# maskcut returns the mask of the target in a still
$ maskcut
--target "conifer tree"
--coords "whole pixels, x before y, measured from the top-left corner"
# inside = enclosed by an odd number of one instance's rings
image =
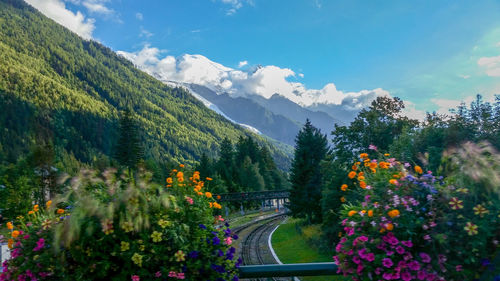
[[[143,157],[143,149],[141,145],[139,133],[132,111],[128,108],[122,112],[120,120],[119,137],[116,149],[116,159],[118,160],[119,164],[133,170],[137,169],[139,163]]]
[[[217,172],[220,176],[222,180],[226,182],[229,192],[235,192],[234,187],[233,180],[234,156],[234,152],[232,143],[227,137],[222,140],[220,151],[220,156],[217,162],[216,166]]]
[[[321,189],[322,183],[321,162],[328,153],[328,144],[326,136],[322,134],[320,130],[316,128],[307,120],[305,125],[299,132],[296,138],[295,152],[295,156],[292,164],[290,180],[292,186],[290,198],[290,208],[294,216],[306,218],[311,222],[320,222],[322,217],[321,212]]]

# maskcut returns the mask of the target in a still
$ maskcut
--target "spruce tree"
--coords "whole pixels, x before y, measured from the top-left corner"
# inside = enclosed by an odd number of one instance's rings
[[[292,187],[290,197],[290,209],[295,217],[302,217],[308,219],[309,222],[320,222],[322,216],[320,203],[322,191],[321,189],[323,176],[321,170],[321,162],[328,153],[328,144],[326,136],[322,134],[320,130],[316,128],[307,120],[305,125],[299,132],[296,138],[295,155],[292,165],[290,179]]]
[[[220,151],[220,156],[217,162],[216,166],[217,172],[220,176],[222,180],[226,183],[229,192],[235,192],[233,180],[234,164],[234,152],[232,143],[227,137],[222,140]]]
[[[119,136],[118,142],[116,148],[116,159],[118,160],[119,164],[133,170],[136,170],[139,163],[143,157],[143,149],[141,145],[139,133],[132,111],[128,108],[122,112],[120,120]]]

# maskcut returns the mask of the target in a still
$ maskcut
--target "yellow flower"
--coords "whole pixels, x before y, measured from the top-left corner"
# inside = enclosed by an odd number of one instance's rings
[[[169,176],[166,180],[166,181],[168,184],[172,184],[173,183],[173,179],[170,177]]]
[[[163,228],[167,227],[171,225],[171,222],[163,219],[161,219],[158,221],[158,225]]]
[[[415,172],[419,174],[422,174],[423,172],[422,168],[419,166],[417,164],[414,168]]]
[[[348,187],[347,184],[343,184],[341,187],[342,192],[343,191],[346,191]]]
[[[362,181],[366,179],[365,178],[364,176],[358,176],[358,181]]]
[[[480,204],[479,204],[473,208],[474,214],[479,215],[482,217],[486,214],[490,212]]]
[[[351,180],[352,179],[356,176],[356,172],[352,171],[348,174],[348,176]]]
[[[174,255],[176,259],[177,262],[185,261],[185,255],[183,251],[182,250],[178,250],[180,251],[177,251]]]
[[[130,244],[129,242],[121,241],[121,251],[126,251],[130,249]]]
[[[469,190],[466,188],[460,188],[456,190],[456,191],[460,193],[467,194]]]
[[[134,228],[132,222],[124,222],[121,224],[121,228],[126,232],[130,232],[134,230]]]
[[[134,253],[134,254],[131,259],[132,259],[133,262],[140,267],[142,267],[142,260],[143,256],[137,253]]]
[[[356,214],[357,212],[353,210],[352,210],[348,212],[348,216],[350,217]]]
[[[385,154],[383,155],[387,157],[391,155],[387,153],[385,153]]]
[[[478,226],[476,225],[471,222],[467,222],[465,227],[464,228],[470,236],[478,234]]]
[[[154,231],[151,235],[151,237],[153,241],[154,242],[158,242],[162,241],[162,234],[160,232]]]
[[[454,210],[462,209],[463,207],[463,201],[458,199],[457,197],[452,197],[449,203],[450,207]]]
[[[51,207],[52,203],[52,201],[50,200],[46,202],[46,208],[49,209]]]

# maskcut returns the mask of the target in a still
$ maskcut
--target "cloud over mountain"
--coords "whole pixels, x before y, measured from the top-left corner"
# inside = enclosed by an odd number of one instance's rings
[[[317,104],[340,105],[346,109],[356,111],[368,105],[378,96],[390,95],[387,91],[380,88],[369,90],[362,90],[358,92],[346,92],[337,89],[334,83],[329,83],[320,89],[308,89],[305,84],[288,80],[295,80],[300,79],[300,75],[295,73],[292,69],[279,67],[273,65],[252,67],[247,70],[240,70],[227,67],[212,61],[201,55],[192,55],[186,54],[178,57],[170,56],[163,56],[160,49],[146,45],[142,50],[135,52],[118,51],[118,53],[131,61],[140,68],[163,80],[199,84],[207,87],[219,93],[227,93],[233,96],[259,95],[267,99],[277,94],[305,107],[312,106]]]

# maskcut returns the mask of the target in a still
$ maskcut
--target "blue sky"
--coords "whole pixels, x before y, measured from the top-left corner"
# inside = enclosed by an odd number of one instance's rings
[[[158,60],[167,56],[178,57],[184,54],[199,54],[212,61],[234,69],[239,69],[239,62],[248,62],[241,70],[250,70],[257,65],[272,66],[293,71],[293,75],[284,74],[287,81],[300,83],[305,89],[320,89],[332,82],[340,93],[346,93],[381,88],[392,96],[398,96],[409,102],[416,112],[439,110],[444,111],[461,100],[469,101],[477,92],[489,97],[500,91],[500,1],[400,1],[312,0],[283,1],[271,0],[154,0],[143,1],[122,0],[26,0],[46,14],[60,16],[55,6],[70,11],[76,18],[80,12],[79,22],[86,28],[85,35],[99,41],[116,51],[137,54],[146,47],[155,49]],[[63,24],[75,19],[62,18],[59,22]],[[51,1],[55,7],[42,7]]]

